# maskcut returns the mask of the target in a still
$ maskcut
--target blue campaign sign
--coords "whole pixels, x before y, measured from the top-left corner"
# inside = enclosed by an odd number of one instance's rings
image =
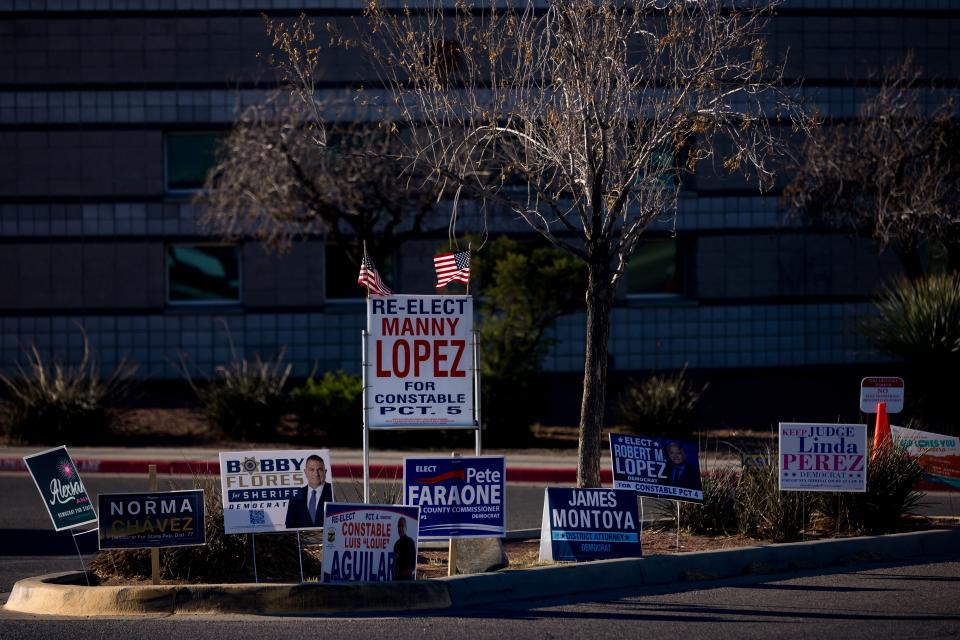
[[[480,537],[504,537],[506,528],[505,489],[505,459],[501,456],[450,458],[404,458],[404,498],[407,505],[420,507],[420,535],[421,539]]]
[[[636,493],[631,491],[606,489],[546,488],[545,493],[539,560],[570,561],[579,561],[642,556]]]
[[[697,444],[668,439],[610,433],[610,444],[614,488],[632,490],[642,495],[679,501],[702,502],[703,498]]]
[[[139,493],[98,494],[98,504],[101,515],[99,523],[100,549],[126,549],[148,547],[167,547],[201,545],[205,544],[205,521],[204,492],[200,490]]]

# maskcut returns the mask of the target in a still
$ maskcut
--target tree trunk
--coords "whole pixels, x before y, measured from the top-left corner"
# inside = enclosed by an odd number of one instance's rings
[[[613,289],[610,282],[609,264],[605,262],[588,264],[588,280],[586,296],[586,340],[583,391],[579,432],[578,487],[600,487],[601,432],[604,417],[610,324]]]

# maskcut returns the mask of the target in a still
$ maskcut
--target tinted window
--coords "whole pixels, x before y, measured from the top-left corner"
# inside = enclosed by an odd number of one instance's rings
[[[182,190],[196,190],[201,189],[208,172],[215,162],[215,154],[222,134],[214,133],[171,133],[166,135],[166,168],[167,190],[173,191]]]
[[[235,303],[240,301],[239,248],[235,246],[211,245],[199,246],[170,246],[167,253],[168,300],[171,303],[209,302],[218,303]]]
[[[627,267],[626,275],[627,293],[631,295],[658,294],[681,294],[680,274],[676,239],[669,239],[657,239],[642,241],[635,251]]]

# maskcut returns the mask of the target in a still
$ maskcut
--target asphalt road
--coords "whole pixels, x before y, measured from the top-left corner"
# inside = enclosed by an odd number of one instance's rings
[[[855,567],[824,574],[798,573],[676,585],[673,589],[651,589],[611,592],[588,592],[578,598],[514,601],[507,604],[417,616],[303,618],[299,617],[187,616],[128,619],[59,619],[0,612],[0,637],[8,640],[74,637],[154,640],[159,637],[190,637],[231,640],[321,637],[326,638],[388,638],[392,640],[467,637],[471,640],[517,638],[593,639],[598,637],[727,639],[778,638],[866,638],[887,637],[956,638],[960,627],[960,555],[911,563]]]

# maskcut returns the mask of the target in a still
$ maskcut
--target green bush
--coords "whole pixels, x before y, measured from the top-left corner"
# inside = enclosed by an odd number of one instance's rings
[[[740,532],[748,536],[780,542],[794,541],[800,538],[810,519],[809,515],[815,504],[805,493],[791,491],[781,492],[779,488],[779,469],[777,452],[767,449],[764,455],[760,457],[758,462],[743,470],[737,485],[736,516]]]
[[[704,501],[700,504],[681,502],[681,524],[684,529],[696,534],[726,534],[737,529],[737,515],[736,508],[738,477],[732,473],[719,473],[702,476],[702,484]]]
[[[864,321],[861,328],[869,340],[883,352],[901,359],[905,363],[910,403],[905,409],[930,430],[960,434],[960,424],[956,420],[951,406],[953,381],[960,366],[960,274],[933,274],[914,280],[902,280],[884,289],[876,303],[877,316]]]
[[[14,375],[0,375],[8,397],[0,406],[0,416],[5,434],[15,441],[31,444],[90,444],[104,441],[110,433],[116,415],[108,406],[120,399],[128,390],[137,367],[122,361],[108,378],[101,378],[87,338],[84,333],[82,360],[76,367],[45,363],[36,347],[31,348],[27,355],[28,363],[25,367],[18,364]]]
[[[193,487],[204,489],[206,545],[160,549],[160,574],[162,579],[195,583],[248,582],[253,579],[253,552],[250,534],[224,534],[222,504],[219,482],[211,479],[196,479]],[[295,534],[271,534],[256,536],[257,569],[260,580],[300,581],[300,550]],[[116,578],[150,579],[151,573],[149,549],[101,551],[93,561],[91,567],[101,579]],[[302,553],[304,574],[319,576],[319,563],[308,553]]]
[[[299,424],[298,434],[300,438],[322,442],[326,446],[353,446],[358,447],[362,445],[362,380],[360,376],[337,371],[325,373],[320,379],[309,378],[303,386],[292,391],[291,395],[294,411],[297,415]]]
[[[660,435],[668,437],[678,437],[689,436],[692,432],[692,421],[695,414],[698,401],[706,386],[698,388],[693,385],[686,376],[686,367],[674,375],[652,376],[641,382],[631,381],[631,385],[621,393],[617,403],[617,414],[620,421],[634,432],[646,435]]]
[[[923,470],[918,460],[902,447],[894,445],[886,445],[873,452],[867,470],[867,492],[860,493],[818,494],[817,504],[818,520],[817,524],[823,528],[869,535],[889,532],[897,530],[904,516],[913,514],[923,495],[914,489],[923,476]]]
[[[273,360],[265,362],[257,355],[252,362],[244,358],[234,360],[229,364],[216,367],[214,378],[201,386],[196,386],[188,375],[188,380],[203,404],[204,415],[230,438],[247,441],[265,441],[276,438],[278,425],[289,408],[289,399],[284,391],[293,365],[284,362],[284,351]]]

